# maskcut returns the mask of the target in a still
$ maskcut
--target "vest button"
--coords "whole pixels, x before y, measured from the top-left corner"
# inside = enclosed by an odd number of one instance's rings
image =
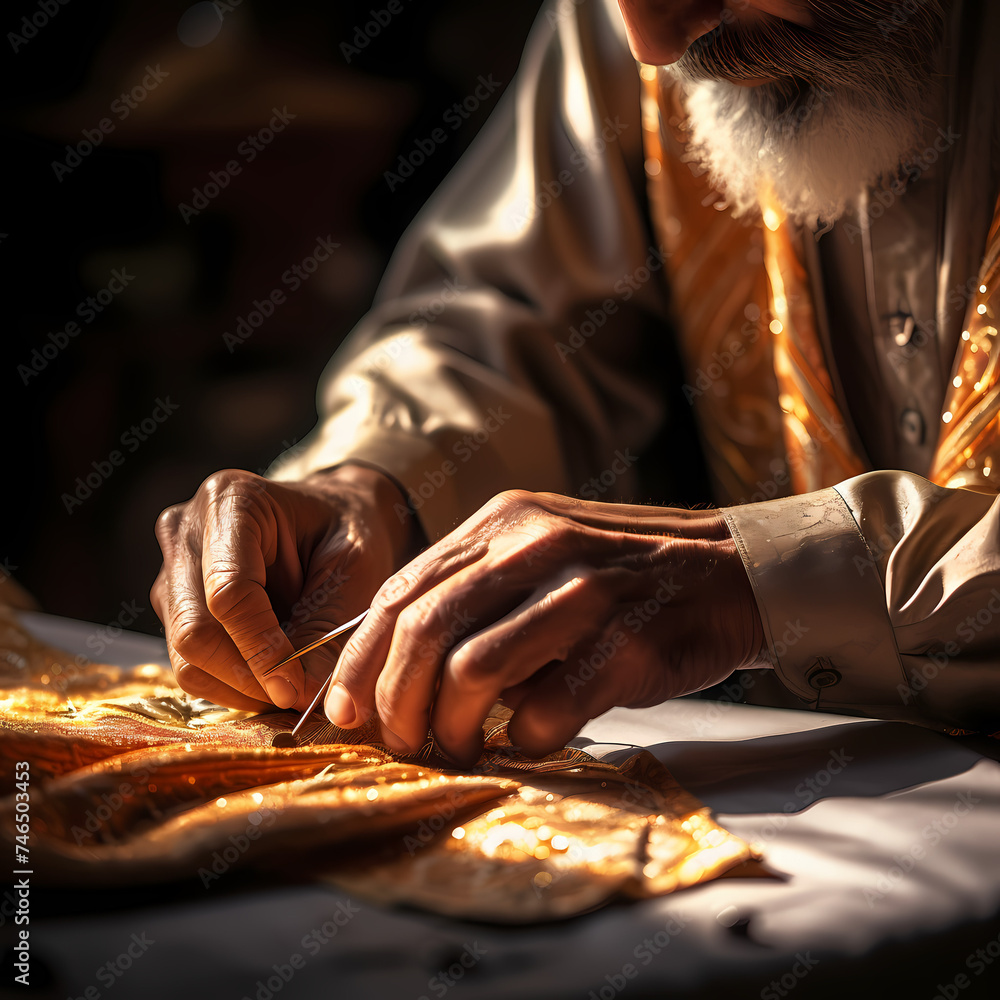
[[[817,665],[808,673],[806,679],[808,684],[815,690],[821,690],[835,686],[841,681],[841,673],[829,666],[826,661],[817,661]]]
[[[925,438],[925,424],[922,414],[916,409],[908,408],[900,416],[900,431],[905,441],[911,445],[919,446],[924,444]]]
[[[915,318],[911,315],[901,312],[888,316],[890,333],[897,347],[906,347],[912,339],[915,331]]]

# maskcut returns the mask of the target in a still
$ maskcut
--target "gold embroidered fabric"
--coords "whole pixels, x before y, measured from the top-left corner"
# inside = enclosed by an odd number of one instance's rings
[[[753,226],[735,221],[701,169],[685,153],[685,116],[677,86],[656,67],[643,66],[643,134],[653,219],[660,238],[672,254],[669,264],[674,307],[700,425],[705,426],[706,450],[716,478],[732,499],[769,499],[775,495],[809,492],[829,487],[868,470],[849,437],[816,332],[815,311],[794,236],[775,199],[764,192],[761,218]],[[943,411],[934,461],[928,478],[941,486],[998,489],[991,473],[1000,455],[1000,385],[996,318],[1000,288],[1000,206],[998,202],[987,243],[978,292],[971,303]],[[787,473],[771,480],[771,489],[753,497],[768,481],[760,475],[771,448],[780,446]],[[758,322],[741,325],[740,309]],[[706,361],[717,369],[705,379]]]
[[[704,808],[645,750],[617,768],[570,747],[539,761],[523,756],[506,738],[506,711],[501,708],[486,722],[484,751],[476,767],[463,772],[450,766],[430,740],[418,755],[402,760],[372,741],[373,726],[345,732],[315,717],[301,731],[303,747],[273,748],[270,739],[298,721],[289,711],[253,716],[188,698],[156,664],[129,671],[97,666],[92,673],[69,670],[74,660],[27,638],[11,616],[0,613],[5,692],[0,736],[7,793],[18,761],[29,761],[32,776],[30,858],[36,884],[106,886],[198,878],[207,887],[235,868],[253,866],[332,881],[363,897],[477,919],[512,923],[564,918],[621,897],[657,896],[718,876],[754,857],[748,845],[718,826]],[[18,814],[13,793],[0,803],[0,841],[13,857]],[[71,697],[54,679],[73,673]]]

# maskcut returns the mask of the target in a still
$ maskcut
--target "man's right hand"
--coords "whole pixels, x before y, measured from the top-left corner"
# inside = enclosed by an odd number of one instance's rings
[[[367,608],[380,585],[413,554],[420,529],[412,517],[399,518],[395,512],[406,501],[392,479],[365,466],[342,466],[296,482],[277,483],[238,469],[219,472],[204,482],[190,501],[164,510],[155,529],[165,561],[150,592],[152,606],[164,624],[170,659],[178,682],[186,692],[236,709],[261,710],[273,705],[304,711],[335,665],[341,646],[332,641],[263,679],[265,669]]]

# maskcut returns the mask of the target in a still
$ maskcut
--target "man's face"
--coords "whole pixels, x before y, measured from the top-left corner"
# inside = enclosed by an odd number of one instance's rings
[[[836,218],[863,187],[893,174],[918,142],[928,115],[937,48],[943,33],[945,10],[951,0],[919,0],[906,4],[882,0],[619,0],[634,54],[643,61],[669,66],[668,72],[685,87],[694,148],[739,213],[753,210],[761,181],[771,181],[790,215],[803,221]]]

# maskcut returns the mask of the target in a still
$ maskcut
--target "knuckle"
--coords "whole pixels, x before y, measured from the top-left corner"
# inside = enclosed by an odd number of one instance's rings
[[[535,494],[522,489],[508,489],[497,494],[488,502],[487,507],[494,513],[507,513],[513,510],[532,505],[535,499]]]
[[[187,504],[177,504],[163,510],[157,518],[154,528],[155,535],[162,550],[171,542],[178,533],[187,507]]]
[[[244,470],[234,469],[224,469],[216,472],[206,478],[199,488],[199,492],[203,492],[213,496],[226,492],[235,485],[239,485],[260,478]]]
[[[207,610],[216,618],[227,615],[243,597],[242,588],[243,579],[235,569],[212,566],[205,575],[205,597]]]
[[[181,658],[190,663],[203,662],[218,645],[218,626],[200,617],[189,615],[177,618],[166,626],[167,640]]]
[[[405,602],[407,596],[418,586],[418,580],[416,574],[408,570],[401,570],[388,579],[379,590],[373,602],[373,606],[383,611],[391,611]]]
[[[446,668],[448,673],[461,688],[482,688],[493,673],[492,659],[487,651],[482,648],[482,644],[467,642],[455,648],[446,658]]]

